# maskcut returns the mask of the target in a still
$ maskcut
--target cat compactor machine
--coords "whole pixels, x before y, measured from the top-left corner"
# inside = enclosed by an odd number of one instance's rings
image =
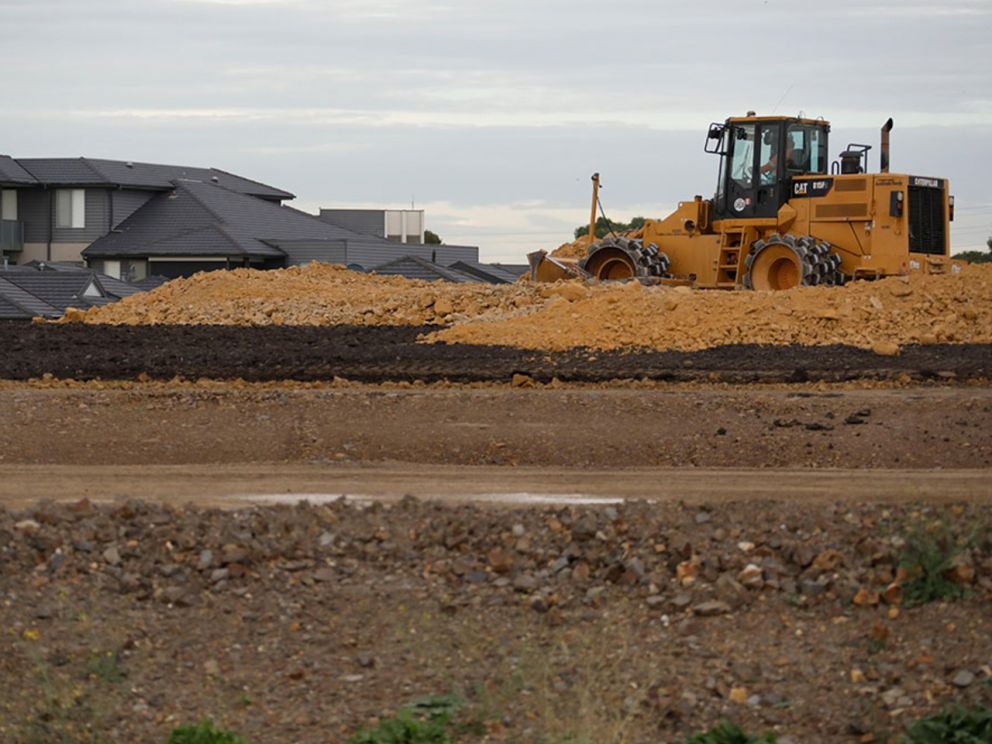
[[[820,284],[840,284],[849,279],[886,277],[916,272],[942,273],[959,269],[949,258],[949,223],[953,218],[953,202],[946,179],[889,173],[889,133],[894,125],[890,118],[881,129],[880,173],[868,173],[868,145],[849,144],[832,165],[828,162],[829,123],[821,119],[748,115],[710,125],[704,149],[720,158],[718,187],[714,197],[683,202],[665,219],[646,221],[642,229],[626,237],[614,236],[590,243],[586,256],[577,262],[551,257],[540,251],[531,255],[532,279],[545,281],[574,276],[604,280],[651,279],[709,288],[772,290]],[[589,235],[594,235],[599,176],[593,175],[593,209]]]

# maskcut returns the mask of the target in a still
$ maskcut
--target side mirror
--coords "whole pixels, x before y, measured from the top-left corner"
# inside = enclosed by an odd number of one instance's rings
[[[723,147],[724,135],[726,127],[724,124],[716,123],[712,123],[709,128],[704,146],[704,150],[708,153],[715,154],[723,154]]]

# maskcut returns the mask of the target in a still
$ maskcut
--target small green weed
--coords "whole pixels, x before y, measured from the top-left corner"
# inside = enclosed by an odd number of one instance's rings
[[[432,697],[401,708],[393,717],[383,720],[374,729],[361,731],[348,740],[348,744],[452,744],[455,740],[449,728],[453,718],[464,704],[460,697],[449,695]]]
[[[29,678],[28,682],[36,697],[34,709],[24,720],[17,723],[17,734],[13,740],[25,744],[102,744],[106,741],[99,732],[102,727],[105,715],[103,703],[78,686],[72,676],[49,665],[40,654],[30,653],[34,666],[34,676]]]
[[[705,732],[694,735],[683,740],[681,744],[774,744],[776,737],[772,732],[761,736],[747,734],[737,726],[728,722],[724,722]]]
[[[210,720],[206,719],[195,725],[185,726],[174,729],[165,744],[250,744],[247,740],[231,732],[217,729]]]
[[[952,704],[937,714],[916,721],[902,738],[903,744],[988,744],[992,739],[992,709],[980,707],[969,709],[957,704]]]
[[[964,593],[963,587],[944,576],[954,565],[954,561],[960,549],[955,536],[945,523],[938,522],[927,528],[915,527],[907,534],[905,546],[900,557],[900,566],[908,572],[909,577],[903,588],[905,607],[911,607],[941,600],[960,598]]]
[[[866,641],[866,647],[869,655],[875,655],[887,650],[887,642],[885,639],[881,639],[874,637],[869,637]]]
[[[121,665],[119,655],[111,651],[103,651],[95,650],[89,656],[86,666],[88,674],[92,677],[114,684],[121,682],[126,678],[127,674]]]

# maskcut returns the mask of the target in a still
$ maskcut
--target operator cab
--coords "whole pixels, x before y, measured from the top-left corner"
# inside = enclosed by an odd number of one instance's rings
[[[713,206],[713,216],[717,219],[764,218],[776,216],[780,207],[791,197],[791,179],[798,176],[828,173],[828,143],[829,123],[825,121],[785,117],[757,117],[750,113],[747,117],[731,118],[722,124],[712,123],[704,150],[721,156],[719,179]]]

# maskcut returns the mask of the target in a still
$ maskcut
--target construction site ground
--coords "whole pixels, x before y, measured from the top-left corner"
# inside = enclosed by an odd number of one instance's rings
[[[19,680],[0,692],[0,736],[4,741],[159,742],[177,725],[209,717],[257,744],[340,741],[430,694],[454,693],[464,699],[462,742],[671,742],[727,719],[787,742],[887,741],[914,720],[953,702],[992,705],[992,435],[992,390],[985,384],[880,382],[776,384],[618,383],[556,385],[197,381],[47,380],[0,382],[0,624],[3,634],[0,677]],[[936,524],[960,537],[963,598],[912,608],[881,598],[893,577],[906,534]]]
[[[208,717],[256,744],[341,742],[428,695],[457,694],[459,741],[552,744],[672,743],[728,719],[754,733],[777,732],[780,744],[893,741],[911,722],[953,703],[992,706],[992,280],[987,270],[780,293],[698,293],[658,287],[557,285],[451,286],[377,277],[317,265],[278,272],[213,272],[52,324],[0,324],[0,676],[2,742],[163,742],[174,727]],[[939,551],[942,600],[911,607],[916,549]]]

